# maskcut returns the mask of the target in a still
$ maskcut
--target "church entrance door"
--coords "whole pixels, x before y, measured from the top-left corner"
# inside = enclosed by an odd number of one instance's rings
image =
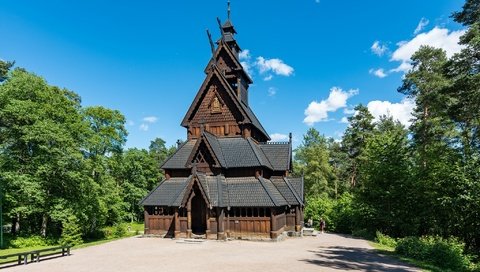
[[[206,233],[206,211],[207,213],[206,207],[207,209],[206,204],[204,200],[201,195],[200,191],[195,190],[195,196],[192,198],[191,203],[192,228],[192,232],[197,235],[201,235]]]

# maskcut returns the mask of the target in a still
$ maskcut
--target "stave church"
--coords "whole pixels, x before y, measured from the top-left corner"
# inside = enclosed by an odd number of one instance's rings
[[[303,224],[304,196],[303,178],[291,177],[292,167],[292,146],[291,133],[288,142],[272,142],[268,134],[249,106],[249,86],[253,81],[240,63],[239,56],[241,49],[235,38],[236,30],[230,19],[230,6],[227,20],[223,23],[219,22],[221,38],[214,45],[208,32],[213,55],[205,69],[206,77],[181,123],[187,129],[187,139],[161,166],[165,173],[165,179],[140,202],[144,209],[145,234],[176,238],[235,239],[277,239],[287,231],[300,232]]]

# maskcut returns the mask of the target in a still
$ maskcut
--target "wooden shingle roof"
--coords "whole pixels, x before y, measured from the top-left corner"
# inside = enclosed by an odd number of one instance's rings
[[[191,183],[195,181],[200,182],[203,191],[208,199],[208,203],[213,207],[276,207],[292,205],[303,205],[303,201],[293,187],[287,185],[286,180],[275,178],[271,180],[260,177],[226,177],[222,175],[210,176],[201,173],[197,173],[188,177],[180,178],[172,178],[163,181],[148,195],[140,202],[140,205],[147,206],[171,206],[178,207],[182,205],[182,200],[188,192],[185,188],[191,187]],[[299,181],[303,182],[303,180],[294,180]]]

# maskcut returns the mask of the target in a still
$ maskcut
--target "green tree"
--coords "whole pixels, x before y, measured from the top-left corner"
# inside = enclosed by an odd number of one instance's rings
[[[5,181],[7,216],[13,218],[14,229],[18,228],[21,220],[25,220],[25,227],[46,236],[50,217],[56,204],[65,201],[75,204],[80,197],[79,189],[82,179],[82,155],[80,151],[81,141],[83,137],[84,127],[81,116],[78,111],[79,107],[79,99],[70,91],[49,85],[41,78],[21,69],[15,69],[11,75],[0,87],[0,129],[1,133],[0,154],[0,178]],[[39,226],[36,222],[41,222]]]
[[[349,123],[342,140],[342,146],[346,154],[348,154],[348,160],[345,164],[345,168],[348,173],[349,180],[351,187],[355,187],[359,181],[359,172],[358,170],[361,163],[360,158],[366,142],[373,132],[374,126],[372,122],[374,119],[368,108],[360,104],[354,108],[355,114],[348,118]]]
[[[13,66],[15,62],[7,62],[0,60],[0,83],[7,79],[8,73],[9,71]]]
[[[466,26],[469,26],[474,24],[480,22],[480,2],[477,0],[466,0],[461,12],[454,12],[452,15],[456,22],[460,23]]]
[[[138,203],[143,197],[159,183],[163,176],[159,167],[159,163],[156,158],[143,149],[132,148],[125,151],[121,157],[118,158],[122,160],[115,163],[116,167],[113,168],[115,177],[122,191],[122,196],[126,211],[128,211],[128,214],[125,219],[130,220],[141,220],[143,217],[143,211]]]
[[[364,209],[362,216],[362,224],[373,233],[377,230],[379,230],[390,235],[401,236],[415,234],[417,224],[412,216],[415,212],[415,205],[417,201],[413,188],[410,175],[411,171],[411,164],[407,133],[402,124],[396,122],[390,117],[382,117],[376,125],[374,133],[370,136],[362,153],[363,162],[359,170],[362,175],[362,187],[357,191],[358,199],[363,205]]]
[[[327,144],[327,140],[324,136],[320,135],[318,131],[311,127],[304,136],[303,143],[296,149],[295,154],[296,163],[294,168],[296,175],[304,175],[305,189],[306,195],[334,195],[334,183],[335,181],[332,167],[329,162],[329,154]]]
[[[94,232],[101,226],[106,224],[111,225],[121,221],[125,216],[127,208],[122,198],[121,185],[113,176],[112,171],[118,161],[117,157],[121,157],[126,140],[127,134],[125,127],[125,117],[117,110],[113,110],[99,106],[82,109],[84,120],[88,123],[89,129],[85,143],[84,150],[86,161],[85,170],[89,177],[88,186],[83,188],[86,200],[85,204],[83,219],[89,221],[82,224],[87,232]]]

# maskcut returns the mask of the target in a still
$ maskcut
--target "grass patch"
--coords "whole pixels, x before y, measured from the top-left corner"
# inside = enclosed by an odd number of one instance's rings
[[[144,228],[143,222],[135,222],[131,223],[122,223],[115,226],[110,227],[106,227],[102,230],[106,235],[102,238],[90,240],[86,239],[83,243],[72,247],[72,249],[76,249],[88,247],[102,244],[121,239],[143,234]],[[59,244],[52,244],[50,245],[41,245],[25,247],[17,248],[11,247],[4,249],[0,249],[0,255],[8,255],[18,253],[44,249],[59,246]],[[7,263],[12,263],[18,260],[17,256],[5,259],[0,259],[0,265]],[[122,236],[118,236],[119,233]]]
[[[404,257],[400,255],[395,252],[395,248],[387,245],[382,244],[372,241],[368,241],[369,244],[373,247],[381,254],[387,255],[401,261],[412,265],[421,269],[426,272],[444,272],[445,270],[428,263],[410,258]]]

